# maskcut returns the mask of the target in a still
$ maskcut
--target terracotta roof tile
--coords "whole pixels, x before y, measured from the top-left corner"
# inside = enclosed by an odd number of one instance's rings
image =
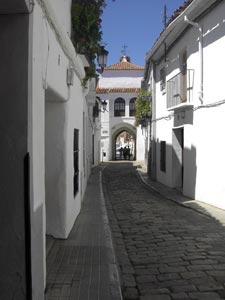
[[[176,9],[172,15],[167,23],[167,26],[175,19],[189,6],[193,0],[187,0],[177,9]]]
[[[138,88],[101,88],[97,87],[96,89],[96,93],[98,94],[115,93],[137,93],[142,89]]]
[[[160,38],[163,33],[167,28],[170,24],[171,23],[192,3],[190,2],[193,2],[193,0],[186,0],[179,8],[175,10],[169,19],[167,23],[165,28],[162,31],[159,36],[156,40],[154,44],[155,45]]]
[[[104,69],[105,70],[144,70],[144,67],[134,64],[130,63],[131,62],[127,62],[121,61],[123,62],[119,62],[115,64],[109,66]]]

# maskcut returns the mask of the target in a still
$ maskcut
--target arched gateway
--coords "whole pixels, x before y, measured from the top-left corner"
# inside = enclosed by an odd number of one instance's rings
[[[112,148],[112,160],[125,159],[127,158],[123,156],[123,154],[119,151],[122,147],[124,150],[125,146],[129,151],[129,159],[134,160],[136,159],[136,128],[133,126],[129,124],[123,123],[119,124],[118,124],[112,128],[112,144],[111,142]]]
[[[131,159],[144,160],[145,138],[142,133],[141,126],[135,127],[135,102],[141,89],[141,82],[143,77],[144,67],[131,63],[130,59],[131,58],[125,55],[121,57],[119,62],[104,68],[104,71],[100,74],[98,84],[96,89],[96,93],[101,102],[107,103],[107,110],[101,112],[101,138],[100,142],[101,156],[101,161],[104,162],[119,159]],[[119,149],[121,149],[121,154],[120,155]],[[122,151],[124,147],[126,151]]]

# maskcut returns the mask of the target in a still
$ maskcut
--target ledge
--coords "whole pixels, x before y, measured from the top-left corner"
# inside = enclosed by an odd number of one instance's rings
[[[186,103],[182,103],[178,105],[168,108],[167,107],[167,111],[174,111],[179,110],[186,109],[190,108],[194,106],[194,104],[185,102]]]

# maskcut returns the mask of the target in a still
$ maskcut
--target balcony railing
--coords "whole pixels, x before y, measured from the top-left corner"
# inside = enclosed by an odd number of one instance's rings
[[[167,108],[175,107],[181,104],[187,103],[191,103],[192,101],[193,82],[194,80],[194,70],[190,69],[189,68],[185,74],[181,72],[176,75],[169,80],[167,82]]]

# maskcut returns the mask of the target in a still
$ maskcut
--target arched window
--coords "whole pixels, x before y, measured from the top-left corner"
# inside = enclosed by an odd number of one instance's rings
[[[131,117],[135,115],[135,104],[136,98],[132,98],[131,100],[130,98],[129,107],[129,116],[131,116]]]
[[[115,118],[117,116],[125,116],[125,100],[121,98],[117,98],[114,103],[114,114]]]

